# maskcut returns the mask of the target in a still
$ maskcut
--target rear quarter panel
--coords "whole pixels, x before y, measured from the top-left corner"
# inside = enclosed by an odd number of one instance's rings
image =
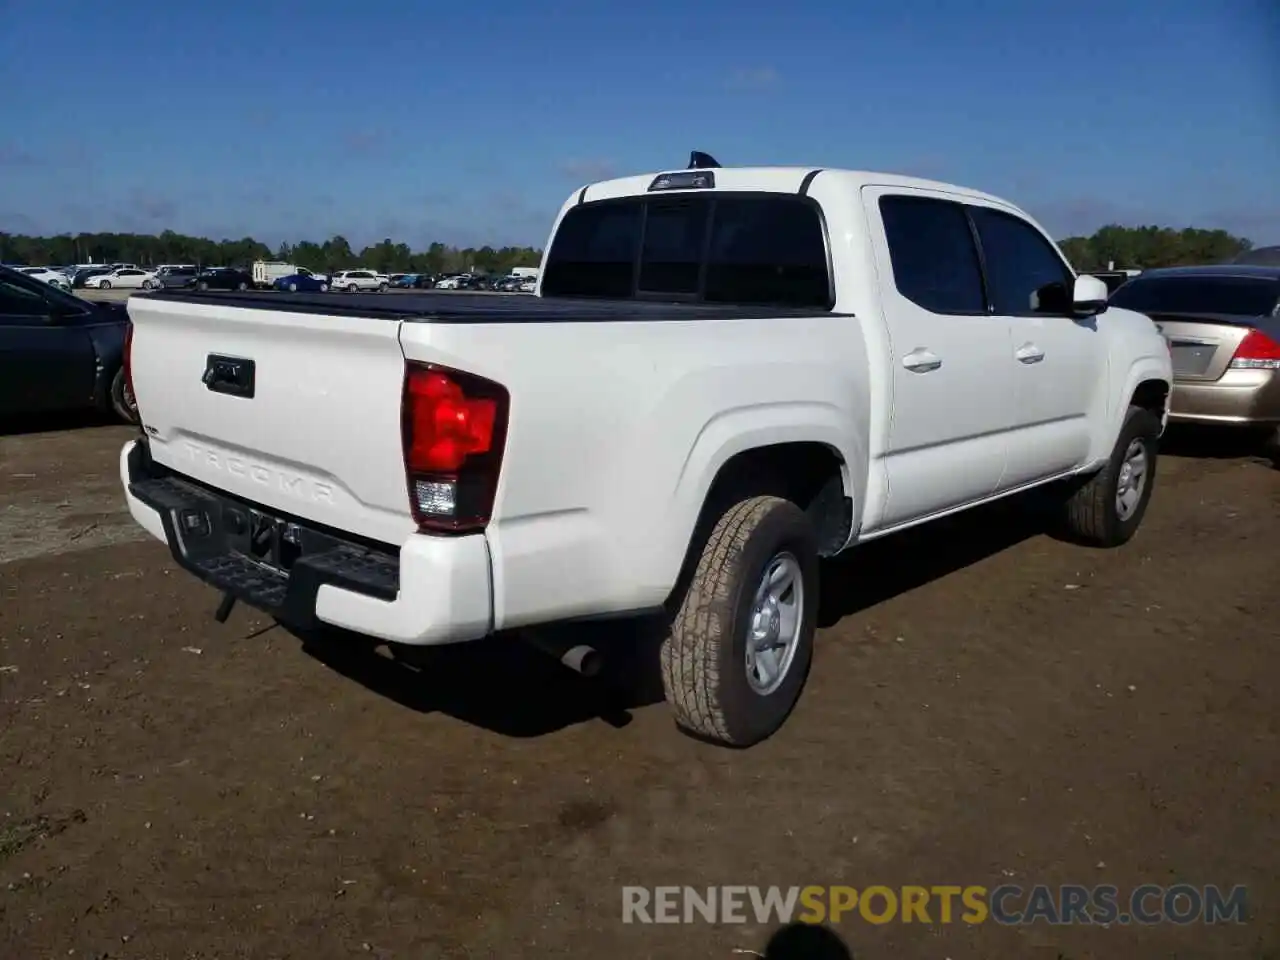
[[[496,626],[508,628],[546,619],[653,608],[665,601],[678,575],[699,510],[718,469],[733,455],[754,446],[808,440],[829,444],[848,464],[847,490],[865,475],[867,360],[859,319],[832,314],[788,319],[479,324],[403,324],[400,337],[406,357],[453,366],[501,382],[511,394],[510,422],[494,515],[488,534],[493,559]]]

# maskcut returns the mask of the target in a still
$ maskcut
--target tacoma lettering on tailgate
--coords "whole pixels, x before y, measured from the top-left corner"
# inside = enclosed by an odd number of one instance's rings
[[[239,456],[222,453],[185,440],[184,447],[189,459],[209,469],[220,471],[237,478],[246,478],[256,484],[276,490],[294,498],[312,502],[334,504],[333,485],[316,481],[299,474],[264,465]]]

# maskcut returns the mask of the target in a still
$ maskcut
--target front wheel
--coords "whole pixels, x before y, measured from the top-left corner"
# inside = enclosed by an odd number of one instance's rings
[[[818,604],[818,558],[816,538],[808,517],[797,505],[777,497],[757,496],[735,503],[718,518],[705,544],[660,653],[664,690],[680,727],[696,736],[728,746],[747,747],[766,739],[783,726],[799,699],[811,665]]]
[[[110,281],[102,280],[98,285],[99,290],[106,290],[111,289],[111,285]]]
[[[329,288],[328,283],[321,283],[319,287],[319,291],[323,293],[324,292],[328,292]]]
[[[354,294],[358,292],[358,285],[352,284],[347,287],[347,292],[350,294]]]
[[[111,382],[109,398],[113,412],[123,421],[130,424],[137,424],[138,418],[136,400],[127,382],[123,368],[119,368],[116,372]]]
[[[388,285],[385,283],[380,283],[377,289],[379,293],[385,293]]]
[[[150,290],[154,288],[154,284],[151,280],[147,280],[143,282],[142,287],[145,290]]]
[[[207,281],[199,281],[196,288],[200,291],[208,291],[209,287]]]
[[[1111,548],[1129,542],[1141,524],[1149,503],[1155,479],[1161,421],[1154,413],[1142,407],[1130,406],[1108,462],[1100,471],[1071,493],[1064,505],[1062,516],[1064,531],[1072,540],[1098,547]]]
[[[247,285],[245,281],[240,281],[237,287],[238,291],[242,292],[247,290]]]

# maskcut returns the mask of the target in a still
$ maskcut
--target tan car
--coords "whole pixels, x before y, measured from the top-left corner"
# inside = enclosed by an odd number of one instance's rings
[[[1270,429],[1277,441],[1280,435],[1280,267],[1229,264],[1217,266],[1168,268],[1145,271],[1116,290],[1109,300],[1110,305],[1141,312],[1151,317],[1168,341],[1173,362],[1174,382],[1169,415],[1170,422],[1217,424]]]

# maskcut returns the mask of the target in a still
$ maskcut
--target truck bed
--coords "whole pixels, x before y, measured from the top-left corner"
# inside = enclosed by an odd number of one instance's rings
[[[797,317],[841,316],[830,311],[772,306],[750,306],[667,301],[561,298],[440,291],[421,291],[410,293],[285,293],[262,291],[237,292],[174,290],[136,294],[131,298],[338,316],[357,316],[437,323],[512,323],[616,321],[679,321],[709,319],[757,319]]]

